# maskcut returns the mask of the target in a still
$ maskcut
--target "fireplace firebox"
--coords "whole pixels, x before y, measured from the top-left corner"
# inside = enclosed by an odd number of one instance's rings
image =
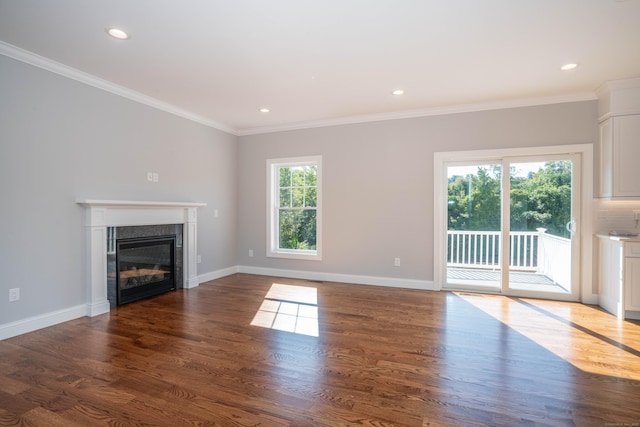
[[[116,272],[117,305],[121,305],[176,289],[176,235],[171,235],[149,237],[120,239],[116,240]]]

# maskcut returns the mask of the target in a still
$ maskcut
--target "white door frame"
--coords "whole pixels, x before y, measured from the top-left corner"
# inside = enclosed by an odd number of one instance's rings
[[[576,154],[580,156],[581,169],[575,178],[580,180],[581,197],[580,206],[576,206],[576,214],[581,220],[581,225],[578,231],[580,239],[580,248],[577,261],[579,268],[579,300],[585,303],[593,304],[597,303],[597,289],[594,293],[592,265],[593,256],[592,219],[593,193],[593,144],[576,144],[570,145],[482,150],[450,152],[434,152],[434,284],[436,289],[440,290],[446,281],[447,225],[447,200],[448,196],[444,185],[447,181],[447,163],[455,162],[492,161],[506,157],[521,157],[566,154]]]

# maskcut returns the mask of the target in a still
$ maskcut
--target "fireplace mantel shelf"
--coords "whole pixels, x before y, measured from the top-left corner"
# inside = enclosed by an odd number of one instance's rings
[[[131,201],[109,200],[83,199],[79,199],[75,203],[88,207],[98,206],[109,207],[157,207],[192,208],[204,207],[207,203],[189,202],[171,202],[149,201]]]

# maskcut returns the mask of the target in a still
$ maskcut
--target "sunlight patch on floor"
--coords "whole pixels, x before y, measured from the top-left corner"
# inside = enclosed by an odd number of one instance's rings
[[[637,339],[622,340],[625,331],[637,336],[636,325],[619,323],[614,317],[598,310],[585,306],[578,307],[581,312],[588,311],[589,317],[580,317],[573,313],[571,304],[540,300],[513,298],[491,295],[477,295],[465,293],[454,293],[459,297],[518,332],[579,369],[596,374],[640,380],[640,366],[638,359]]]
[[[319,336],[317,299],[317,289],[313,287],[307,287],[273,283],[250,325],[317,337]]]

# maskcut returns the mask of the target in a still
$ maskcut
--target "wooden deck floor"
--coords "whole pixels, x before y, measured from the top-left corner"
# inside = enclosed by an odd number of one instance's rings
[[[455,268],[449,267],[447,270],[447,281],[451,284],[459,284],[472,287],[477,286],[488,288],[493,287],[500,288],[501,280],[501,271],[495,271],[484,269],[462,268]],[[511,289],[556,293],[564,294],[570,293],[569,290],[554,281],[546,275],[533,272],[525,272],[511,271],[509,274]]]
[[[640,421],[640,323],[622,322],[597,308],[576,304],[461,293],[434,292],[295,280],[237,274],[187,290],[181,290],[123,306],[106,315],[79,319],[0,342],[0,425],[58,426],[129,425],[185,426],[214,425],[231,426],[608,426],[637,425]]]

